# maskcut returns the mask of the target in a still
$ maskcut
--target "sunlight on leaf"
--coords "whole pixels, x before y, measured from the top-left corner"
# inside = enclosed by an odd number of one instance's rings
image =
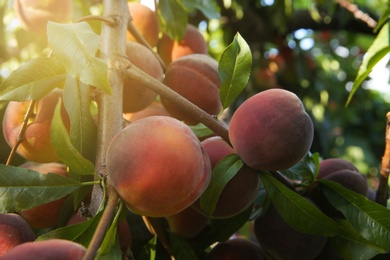
[[[157,11],[160,22],[162,26],[163,31],[169,35],[173,39],[177,41],[181,40],[185,34],[187,22],[187,14],[181,1],[179,0],[159,0],[158,3],[158,7]]]

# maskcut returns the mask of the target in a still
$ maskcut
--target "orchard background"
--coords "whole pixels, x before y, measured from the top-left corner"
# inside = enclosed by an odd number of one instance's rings
[[[61,1],[4,1],[0,2],[0,81],[0,118],[2,122],[9,101],[27,101],[34,105],[55,89],[63,89],[63,96],[55,111],[58,99],[43,106],[52,114],[45,132],[59,157],[52,160],[63,162],[68,178],[44,177],[39,168],[25,169],[26,158],[12,151],[4,136],[0,135],[0,211],[3,215],[16,212],[28,220],[26,210],[64,197],[56,218],[44,213],[50,226],[32,225],[34,240],[67,239],[86,247],[85,259],[132,259],[214,259],[210,251],[216,244],[233,237],[246,238],[244,244],[222,243],[215,256],[238,254],[237,260],[253,252],[252,259],[288,259],[361,259],[387,259],[390,249],[390,218],[388,199],[388,173],[390,164],[389,109],[388,69],[383,71],[381,87],[368,76],[374,66],[383,58],[388,61],[389,45],[389,2],[384,0],[366,1],[205,1],[167,0],[148,3],[154,7],[159,29],[157,39],[149,39],[141,23],[150,19],[128,8],[128,1],[69,1],[69,7]],[[129,210],[107,178],[106,153],[111,140],[126,124],[130,124],[132,108],[148,88],[153,89],[151,99],[159,105],[169,100],[183,109],[185,116],[181,117],[201,140],[213,134],[229,140],[227,128],[234,113],[245,101],[259,93],[277,89],[284,89],[298,96],[313,124],[313,136],[309,152],[297,163],[286,169],[257,169],[261,181],[254,200],[243,210],[233,216],[223,218],[207,217],[205,225],[189,237],[175,231],[168,216],[150,216]],[[204,46],[192,39],[198,49],[214,59],[201,66],[218,65],[222,108],[217,107],[216,112],[205,112],[166,90],[169,84],[166,69],[171,62],[164,52],[163,37],[182,40],[188,24],[203,35]],[[341,182],[342,186],[319,180],[320,162],[329,158],[341,158],[353,164],[353,171],[365,175],[364,181],[371,193],[371,197]],[[236,175],[244,163],[238,156],[227,156],[213,173]],[[122,107],[123,83],[131,79],[133,85],[139,84],[139,88],[127,107]],[[319,204],[316,195],[308,196],[320,186],[324,200],[328,200],[339,211],[327,211],[328,205],[313,206],[306,197]],[[165,66],[157,65],[150,78],[145,73],[153,63],[141,64],[152,53],[150,59],[160,59]],[[208,191],[200,199],[211,209],[220,196]],[[126,53],[126,41],[148,44],[152,52],[139,48]],[[67,223],[74,212],[81,213],[84,222],[71,226]],[[28,6],[38,4],[35,8],[43,9],[55,3],[47,13],[29,14]],[[213,189],[222,189],[233,176],[214,180]],[[198,216],[186,216],[181,225],[187,227],[198,221]],[[38,149],[32,155],[39,164],[41,155],[49,156],[51,152],[44,152]],[[27,124],[40,118],[33,113],[26,117]],[[123,154],[111,154],[115,159],[132,160]],[[65,120],[60,111],[61,104],[71,118]],[[141,54],[140,65],[130,55]],[[28,112],[16,116],[20,124]],[[46,14],[52,22],[47,24],[47,18],[32,20]],[[173,85],[191,85],[191,79]],[[21,255],[28,255],[29,249],[20,249]],[[288,121],[291,114],[287,112],[283,117]],[[269,221],[271,213],[278,216]],[[255,233],[255,219],[259,231]],[[122,115],[127,108],[130,114]],[[207,67],[205,74],[213,71]],[[292,134],[286,129],[285,136]]]

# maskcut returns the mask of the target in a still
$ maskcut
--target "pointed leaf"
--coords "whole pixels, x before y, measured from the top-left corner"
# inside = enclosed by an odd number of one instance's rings
[[[315,235],[331,236],[335,235],[340,231],[337,223],[323,213],[314,205],[309,201],[300,195],[288,188],[268,173],[265,172],[260,175],[267,192],[274,206],[285,222],[300,232]]]
[[[364,196],[351,191],[339,184],[328,180],[320,180],[321,185],[322,183],[324,193],[332,205],[342,213],[351,224],[359,233],[362,237],[384,249],[390,250],[390,210],[376,203],[369,200]]]
[[[382,13],[375,29],[374,28],[374,32],[377,32],[387,21],[388,23],[388,21],[390,14],[390,6],[389,2],[386,3],[388,3],[386,7],[386,8],[383,9]]]
[[[196,125],[191,125],[190,127],[196,136],[200,138],[210,136],[213,134],[213,131],[203,124],[201,123],[200,123]]]
[[[2,84],[0,88],[0,100],[17,101],[24,101],[33,99],[37,100],[43,97],[56,87],[62,88],[65,79],[66,73],[64,66],[55,58],[40,57],[29,61],[22,65],[9,76]]]
[[[176,41],[180,40],[184,37],[188,20],[184,7],[181,0],[159,0],[158,3],[158,12],[160,23],[164,32],[168,34],[170,37]]]
[[[0,212],[15,212],[27,209],[59,199],[74,191],[82,185],[78,183],[65,177],[52,173],[44,174],[28,169],[0,164]]]
[[[219,197],[227,183],[231,180],[244,164],[240,157],[236,154],[230,154],[221,160],[214,168],[211,175],[211,179],[209,185],[200,198],[200,205],[203,210],[210,216],[212,216],[217,204]]]
[[[95,175],[95,170],[94,165],[88,160],[81,155],[78,151],[72,144],[69,137],[68,133],[62,121],[61,112],[61,102],[59,102],[56,107],[53,117],[50,132],[51,138],[51,142],[56,152],[62,161],[69,167],[72,172],[82,175]]]
[[[384,57],[390,52],[390,26],[387,22],[382,28],[373,43],[369,48],[363,59],[363,61],[358,71],[358,74],[355,80],[351,91],[348,98],[346,105],[348,105],[357,89],[361,84],[367,77],[371,72],[375,65]]]
[[[251,71],[252,63],[252,55],[249,46],[241,36],[238,32],[233,41],[223,52],[219,61],[219,65],[218,69],[221,82],[220,91],[220,98],[224,109],[226,108],[237,98],[248,82]]]
[[[122,213],[123,207],[123,203],[121,202],[119,207],[111,224],[108,230],[105,235],[104,239],[102,242],[98,253],[102,255],[104,255],[109,254],[112,248],[115,244],[115,241],[118,240],[117,237],[117,232],[119,221],[120,216]]]
[[[216,1],[214,0],[183,0],[183,4],[185,8],[189,10],[188,13],[192,12],[196,10],[200,10],[208,19],[219,19],[221,15],[220,14],[220,9]]]
[[[319,168],[318,169],[319,161],[319,155],[318,153],[312,154],[309,152],[301,161],[292,167],[286,170],[280,172],[284,175],[288,177],[293,180],[303,181],[302,182],[307,185],[311,184],[314,180]]]
[[[84,83],[95,87],[110,93],[111,91],[108,80],[108,68],[107,63],[103,60],[95,57],[97,51],[99,47],[100,41],[99,35],[93,32],[88,23],[84,22],[73,24],[62,24],[51,22],[49,20],[47,28],[48,40],[55,56],[62,62],[68,74]]]
[[[170,232],[169,234],[170,248],[172,250],[173,256],[177,259],[198,259],[188,240],[187,240],[180,236]]]

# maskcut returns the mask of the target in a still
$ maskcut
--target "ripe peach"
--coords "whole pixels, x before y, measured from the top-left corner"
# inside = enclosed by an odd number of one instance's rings
[[[204,260],[262,260],[266,260],[267,258],[263,252],[258,244],[254,242],[247,239],[241,238],[234,238],[223,242],[219,242],[216,246],[212,248],[206,256]]]
[[[135,80],[126,78],[124,81],[123,96],[123,110],[125,113],[134,112],[141,110],[145,108],[155,100],[157,93],[154,92]],[[127,41],[126,46],[126,54],[130,61],[137,67],[158,80],[162,80],[163,76],[163,70],[157,58],[153,55],[151,51],[144,46],[136,42]]]
[[[176,214],[166,217],[169,226],[169,230],[174,233],[179,235],[184,238],[189,239],[193,238],[198,234],[206,227],[209,222],[209,218],[195,211],[192,207],[189,207]]]
[[[212,215],[213,218],[227,218],[232,217],[246,210],[255,200],[259,190],[260,182],[259,174],[254,170],[244,165],[241,169],[227,184],[220,195],[215,210]],[[206,151],[210,159],[211,164],[213,168],[227,155],[235,153],[232,147],[227,144],[220,136],[209,138],[201,142],[202,145]],[[199,200],[192,206],[198,211],[204,214],[207,214],[201,209]]]
[[[107,170],[114,187],[125,202],[130,210],[137,214],[155,217],[162,217],[175,214],[191,205],[203,192],[209,184],[211,168],[209,160],[196,136],[188,126],[174,118],[163,116],[152,116],[135,121],[130,124],[117,134],[111,141],[107,150],[106,159]]]
[[[299,232],[284,221],[272,204],[271,204],[266,214],[262,217],[256,219],[254,225],[255,234],[261,248],[273,259],[314,259],[322,250],[325,246],[327,239],[327,237],[311,235]]]
[[[208,113],[214,115],[218,115],[222,108],[219,95],[219,91],[220,81],[218,71],[218,62],[209,56],[202,54],[192,54],[178,59],[171,63],[167,68],[163,83]],[[161,102],[169,113],[176,118],[184,121],[189,124],[198,124],[195,120],[186,114],[182,112],[181,108],[164,98],[161,98]]]
[[[56,89],[37,102],[36,107],[36,116],[28,124],[25,133],[24,139],[17,149],[17,153],[21,156],[30,161],[42,163],[54,162],[59,160],[58,156],[51,145],[50,136],[50,129],[55,107],[62,96],[62,90]],[[23,102],[16,102],[10,101],[5,112],[3,122],[3,130],[4,138],[11,148],[16,144],[16,141],[23,123],[24,117],[29,105],[29,101]],[[63,106],[62,108],[62,119],[66,127],[69,129],[69,118]]]
[[[22,217],[16,214],[12,213],[1,213],[0,216],[0,256],[4,255],[8,251],[14,247],[22,243],[34,241],[36,237],[32,229]]]
[[[242,103],[234,113],[231,119],[230,125],[229,136],[234,149],[249,167],[261,170],[284,170],[290,168],[301,160],[308,152],[313,140],[314,129],[311,119],[304,109],[302,102],[295,94],[289,91],[281,89],[270,89],[261,92],[251,97]]]
[[[194,25],[188,24],[186,30],[184,37],[179,41],[175,41],[166,34],[163,34],[162,38],[159,41],[157,46],[159,55],[167,66],[173,61],[183,56],[191,54],[208,54],[208,47],[206,42],[202,35]]]
[[[160,28],[157,16],[155,12],[145,5],[141,4],[137,2],[129,2],[128,5],[133,25],[135,26],[140,33],[151,46],[152,47],[156,47],[159,39]],[[127,40],[136,41],[133,35],[129,32],[127,32]]]
[[[161,103],[162,102],[154,101],[151,104],[142,110],[132,113],[126,113],[125,112],[124,117],[127,121],[131,122],[150,116],[171,116],[166,110]]]
[[[353,163],[341,158],[327,158],[329,159],[322,160],[319,165],[319,170],[317,178],[320,179],[333,173],[340,170],[349,170],[358,172],[358,170]]]
[[[66,197],[64,197],[57,200],[49,202],[49,203],[37,206],[27,210],[21,211],[20,214],[27,222],[31,227],[36,228],[47,228],[54,227],[57,223],[60,215],[61,209]],[[59,163],[55,163],[39,164],[40,163],[27,162],[19,167],[30,169],[39,172],[43,174],[52,173],[67,177],[68,173],[65,165]]]
[[[81,260],[83,257],[86,251],[85,247],[77,243],[68,240],[60,239],[51,239],[49,240],[30,242],[24,243],[15,247],[2,256],[1,260],[20,260],[24,259],[35,260],[50,260],[54,259],[59,260]]]
[[[59,1],[53,0],[48,0],[44,1],[40,0],[14,0],[14,7],[15,13],[25,29],[34,32],[42,34],[46,32],[47,21],[60,22],[65,22],[71,19],[72,13],[72,0],[63,0]]]

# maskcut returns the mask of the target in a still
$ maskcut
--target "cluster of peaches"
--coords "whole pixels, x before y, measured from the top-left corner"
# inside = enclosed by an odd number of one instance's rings
[[[164,218],[167,230],[190,240],[194,238],[207,227],[211,219],[222,219],[234,217],[249,208],[254,202],[259,192],[261,181],[259,171],[274,171],[285,170],[295,165],[308,153],[313,139],[313,124],[301,101],[294,93],[281,89],[272,89],[261,92],[243,102],[232,116],[228,126],[229,141],[216,135],[201,139],[195,135],[190,126],[200,123],[189,115],[182,112],[181,108],[134,80],[125,79],[123,91],[123,117],[127,124],[112,140],[107,150],[106,163],[110,180],[129,210],[141,216]],[[135,2],[128,3],[133,23],[155,52],[137,42],[131,34],[127,35],[126,53],[129,60],[137,67],[164,84],[206,112],[217,117],[222,109],[219,93],[220,80],[218,72],[218,62],[208,55],[207,43],[196,27],[188,24],[183,40],[175,41],[165,34],[161,33],[156,14],[147,7]],[[59,252],[71,259],[80,259],[85,252],[85,248],[73,242],[61,240],[34,242],[35,238],[32,228],[54,228],[57,223],[65,198],[15,214],[5,213],[0,215],[0,254],[5,259],[17,259],[26,255],[42,257]],[[316,257],[325,245],[326,237],[315,238],[298,232],[284,223],[272,207],[267,215],[255,221],[255,230],[259,245],[248,240],[238,239],[218,244],[209,254],[209,259],[222,259],[225,254],[232,256],[238,254],[236,259],[265,259],[263,251],[277,259],[284,259],[294,253],[290,250],[295,250],[302,256],[308,250],[307,260]],[[56,89],[36,103],[17,153],[29,161],[20,166],[46,174],[48,172],[68,176],[67,167],[61,163],[50,142],[50,127],[55,107],[62,94],[62,90]],[[212,212],[205,211],[201,198],[215,177],[214,170],[225,157],[232,154],[240,156],[244,164],[222,190]],[[3,134],[10,147],[15,146],[27,110],[31,102],[10,102],[6,110],[3,122]],[[335,170],[337,163],[326,170],[320,169],[321,178],[328,178],[341,183],[347,178],[362,178],[356,169],[344,164]],[[37,29],[40,24],[37,14],[29,14],[28,4],[36,1],[21,1],[15,1],[15,11],[26,26]],[[122,230],[123,251],[131,245],[128,223],[117,227]],[[313,188],[311,199],[322,207],[330,207],[320,192]],[[58,15],[58,9],[52,9],[46,19],[64,19]],[[70,125],[66,110],[62,107],[62,119],[68,130]],[[356,191],[367,193],[367,187],[358,186]],[[363,179],[354,185],[367,185]],[[61,8],[59,13],[64,15],[64,11],[72,8]],[[300,248],[298,244],[305,245],[307,250]],[[72,1],[61,1],[65,6]],[[86,221],[85,217],[76,221]]]

